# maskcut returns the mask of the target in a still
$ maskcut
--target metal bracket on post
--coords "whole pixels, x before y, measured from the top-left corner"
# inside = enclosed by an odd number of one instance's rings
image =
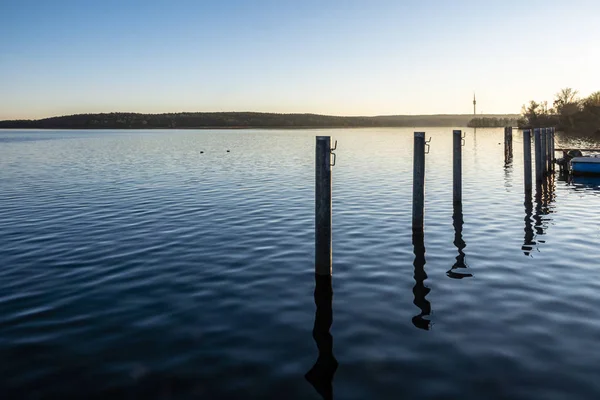
[[[430,143],[432,139],[430,136],[429,140],[426,140],[425,143],[425,154],[429,154],[430,148],[429,142]]]
[[[464,147],[466,142],[465,140],[466,136],[466,132],[463,131],[462,133],[461,140],[461,147]]]
[[[337,149],[337,140],[335,140],[333,148],[330,149],[330,153],[332,157],[333,155],[333,161],[330,165],[331,167],[335,166],[336,162],[336,153],[333,152]]]

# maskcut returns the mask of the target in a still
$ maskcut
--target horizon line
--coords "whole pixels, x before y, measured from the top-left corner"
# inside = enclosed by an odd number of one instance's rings
[[[85,115],[104,115],[119,114],[142,115],[166,115],[189,114],[264,114],[287,115],[310,115],[330,117],[359,118],[405,117],[449,116],[472,116],[473,118],[491,116],[520,116],[520,113],[483,113],[479,114],[461,113],[444,113],[422,114],[387,114],[365,115],[346,115],[324,114],[308,112],[278,112],[256,111],[188,111],[166,112],[144,112],[122,111],[112,111],[110,112],[87,112],[70,114],[54,115],[45,117],[31,118],[1,119],[0,122],[15,121],[38,121],[47,119]]]

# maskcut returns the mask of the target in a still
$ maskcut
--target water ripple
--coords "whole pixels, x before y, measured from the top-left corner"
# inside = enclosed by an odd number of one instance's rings
[[[452,206],[451,129],[424,129],[434,138],[426,163],[425,236],[415,243],[411,229],[412,129],[370,129],[317,131],[188,131],[0,132],[0,359],[0,392],[11,398],[123,397],[140,398],[320,398],[317,389],[303,377],[320,360],[335,358],[339,364],[332,374],[335,399],[435,398],[592,399],[600,392],[600,384],[595,375],[595,343],[600,334],[600,275],[596,272],[600,217],[592,211],[600,207],[600,184],[590,180],[568,182],[554,178],[530,199],[524,198],[522,153],[516,139],[512,162],[504,164],[501,130],[468,131],[463,156],[463,209]],[[333,295],[331,327],[315,324],[314,235],[314,135],[332,135],[339,143],[333,175]]]

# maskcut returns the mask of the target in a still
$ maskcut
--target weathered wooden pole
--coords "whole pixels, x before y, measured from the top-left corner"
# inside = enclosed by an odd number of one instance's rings
[[[552,128],[551,126],[548,130],[548,170],[550,174],[553,170],[554,161],[553,142],[552,144],[553,140]]]
[[[315,194],[315,273],[318,275],[331,275],[332,271],[332,263],[331,206],[331,166],[330,162],[331,154],[331,147],[330,143],[331,139],[329,136],[316,136],[316,171]]]
[[[548,127],[548,172],[554,172],[554,128],[550,127],[549,129]]]
[[[508,156],[509,150],[508,145],[509,147],[508,140],[508,127],[505,127],[504,130],[504,155],[505,163],[507,162],[509,157]]]
[[[525,195],[531,195],[532,191],[532,168],[531,161],[532,163],[531,150],[531,130],[526,128],[523,132],[523,141],[524,163],[524,179]]]
[[[546,128],[541,128],[540,134],[541,150],[541,160],[542,172],[542,176],[545,176],[547,171],[547,143]]]
[[[541,135],[540,128],[534,128],[534,137],[535,159],[536,181],[536,185],[541,185],[543,178],[542,156]]]
[[[462,130],[453,130],[453,202],[456,204],[462,202]]]
[[[546,128],[546,173],[550,174],[549,173],[552,168],[552,129],[548,128]]]
[[[553,126],[551,129],[550,127],[552,134],[552,147],[551,151],[552,157],[552,171],[553,173],[556,169],[556,164],[555,166],[554,161],[556,158],[556,144],[554,141],[554,134],[555,130]]]
[[[422,231],[424,227],[424,202],[425,180],[425,132],[414,132],[414,139],[413,172],[413,193],[412,216],[412,225],[413,231]]]
[[[512,127],[505,127],[504,130],[504,146],[505,158],[505,162],[508,162],[510,158],[512,158],[513,153],[512,142]]]
[[[510,155],[512,158],[513,154],[513,128],[511,127],[509,127],[510,139]]]

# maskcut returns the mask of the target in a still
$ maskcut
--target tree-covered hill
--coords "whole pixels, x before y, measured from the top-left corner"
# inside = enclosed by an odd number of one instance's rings
[[[428,126],[432,127],[451,126],[459,127],[467,126],[473,115],[407,115],[364,117],[333,116],[313,114],[288,114],[245,112],[188,112],[182,113],[149,114],[129,113],[80,114],[32,120],[14,120],[0,121],[0,128],[27,129],[131,129],[168,128],[325,128],[348,127],[397,127]],[[493,117],[503,118],[515,116],[498,115]]]

